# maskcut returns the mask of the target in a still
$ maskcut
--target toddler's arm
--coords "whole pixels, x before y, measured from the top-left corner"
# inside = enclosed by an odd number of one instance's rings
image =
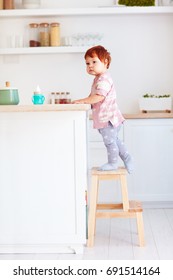
[[[75,100],[71,103],[78,104],[94,104],[99,102],[103,100],[105,97],[101,95],[95,94],[91,95],[88,96],[88,97],[81,99]]]

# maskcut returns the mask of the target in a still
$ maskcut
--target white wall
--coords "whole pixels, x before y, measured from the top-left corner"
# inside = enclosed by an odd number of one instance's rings
[[[27,33],[27,27],[29,23],[34,21],[41,22],[46,21],[51,22],[55,20],[61,22],[61,32],[62,36],[67,36],[79,32],[100,32],[104,34],[102,44],[111,52],[112,58],[112,63],[110,69],[116,86],[118,99],[120,107],[123,113],[133,113],[138,112],[138,98],[147,92],[158,94],[169,93],[173,93],[173,81],[172,77],[173,69],[173,35],[172,31],[173,21],[173,14],[153,14],[128,15],[64,17],[46,18],[6,19],[0,18],[0,47],[6,46],[7,35],[15,33],[24,34],[25,40],[25,44],[28,44]],[[83,97],[89,93],[92,79],[85,71],[85,63],[83,57],[84,54],[79,54],[23,55],[12,55],[4,56],[0,55],[0,87],[3,87],[6,80],[10,80],[12,85],[19,88],[21,104],[31,104],[31,96],[38,83],[46,97],[52,91],[70,91],[73,99]],[[42,7],[88,7],[102,5],[109,5],[114,2],[110,0],[94,0],[52,1],[42,0]]]

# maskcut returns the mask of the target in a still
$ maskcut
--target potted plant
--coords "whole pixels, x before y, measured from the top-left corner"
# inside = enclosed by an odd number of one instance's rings
[[[155,95],[146,93],[140,98],[139,103],[140,110],[143,112],[152,111],[162,111],[171,112],[172,106],[172,98],[170,94],[159,95]]]

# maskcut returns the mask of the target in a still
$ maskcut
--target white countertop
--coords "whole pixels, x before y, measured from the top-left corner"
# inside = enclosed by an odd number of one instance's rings
[[[46,104],[44,105],[0,105],[0,112],[38,112],[57,111],[89,111],[92,107],[88,104],[58,104],[54,105],[50,104]],[[173,118],[173,113],[159,112],[153,112],[143,113],[139,112],[139,113],[130,114],[126,114],[124,113],[123,115],[125,119],[150,119],[169,118]],[[90,119],[92,119],[92,115],[90,115]]]
[[[90,110],[91,106],[88,104],[58,104],[54,105],[50,104],[45,104],[47,105],[0,105],[0,112],[36,112],[59,111],[86,111]]]
[[[168,118],[173,118],[173,113],[161,112],[152,112],[144,113],[138,112],[140,113],[132,114],[123,114],[124,118],[127,119],[159,119],[163,118],[161,119]]]

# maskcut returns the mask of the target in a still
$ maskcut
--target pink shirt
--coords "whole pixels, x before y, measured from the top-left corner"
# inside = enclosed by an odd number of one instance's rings
[[[106,97],[103,99],[104,100],[92,105],[93,125],[94,128],[103,128],[108,126],[108,122],[110,121],[114,127],[118,126],[125,120],[120,111],[117,104],[116,99],[116,94],[112,78],[108,72],[105,73],[99,76],[96,76],[93,82],[91,90],[91,96],[92,94],[96,94]]]

